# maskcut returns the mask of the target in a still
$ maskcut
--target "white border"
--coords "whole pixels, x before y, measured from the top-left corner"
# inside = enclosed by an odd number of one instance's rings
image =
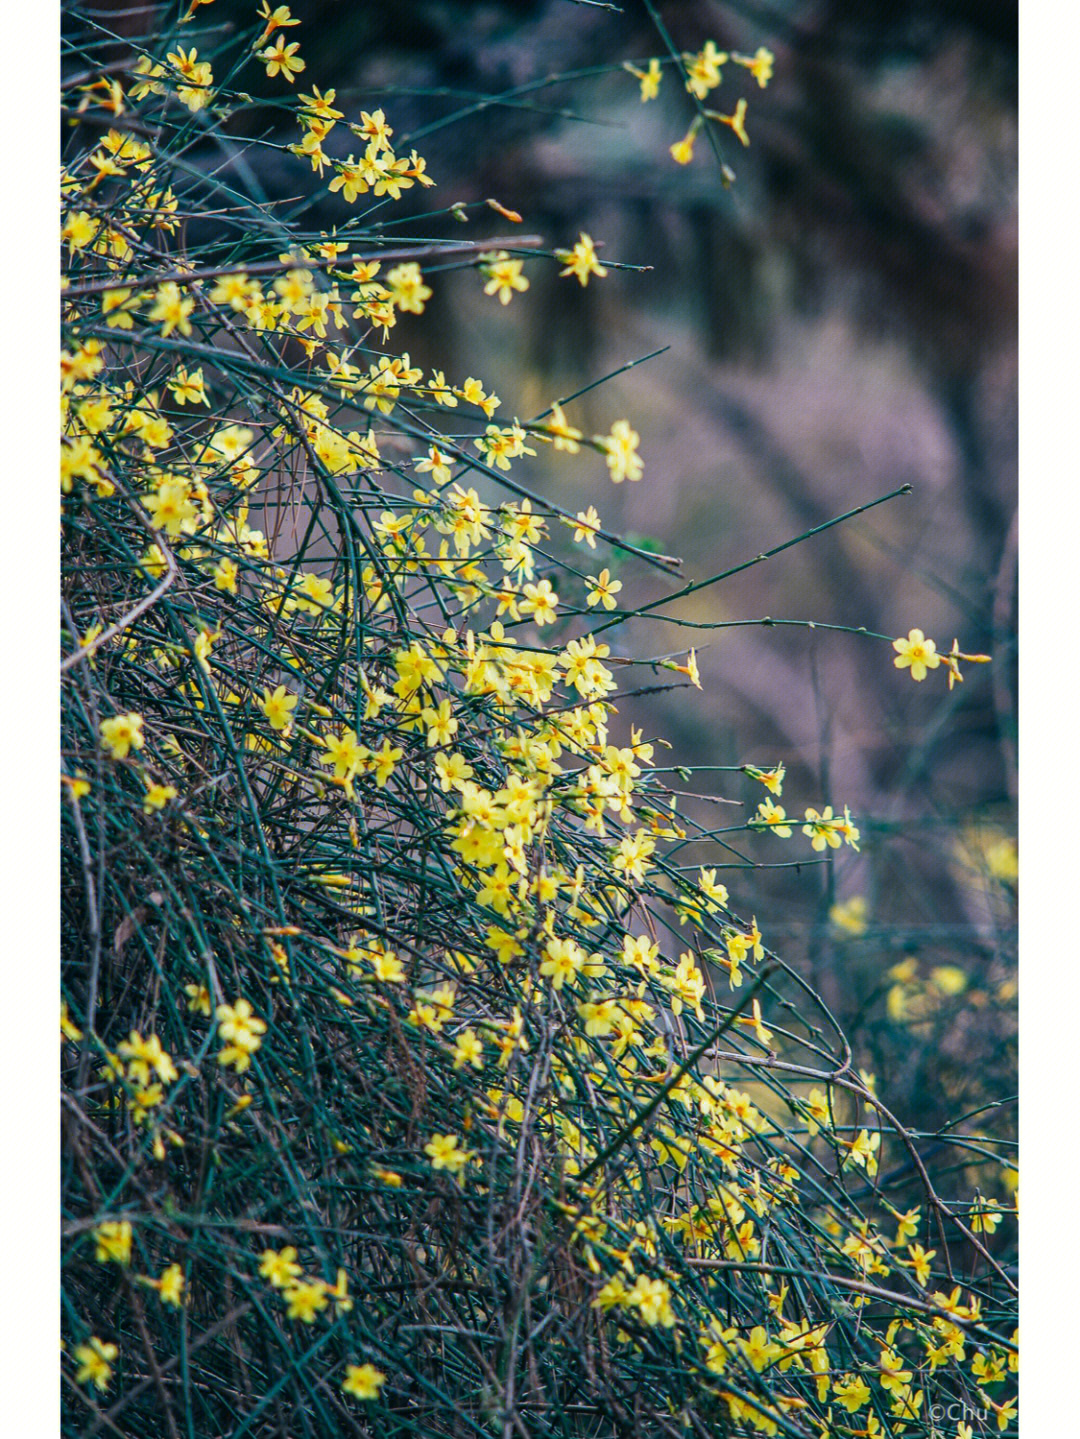
[[[1080,19],[1074,6],[1026,2],[1021,7],[1021,286],[1020,605],[1021,1119],[1021,1426],[1025,1439],[1061,1439],[1079,1426],[1072,1312],[1080,1270],[1075,1233],[1065,1214],[1080,1177],[1076,1131],[1071,1122],[1075,1084],[1069,1064],[1080,1007],[1080,953],[1067,907],[1078,886],[1071,846],[1080,796],[1074,753],[1080,703],[1072,578],[1077,571],[1075,548],[1080,539],[1080,463],[1075,425],[1078,410],[1076,344],[1080,302],[1075,226],[1080,207],[1067,159],[1078,131],[1074,93],[1044,66],[1047,53],[1075,56],[1080,45]],[[1051,809],[1062,821],[1047,822]]]
[[[56,606],[60,583],[56,469],[58,321],[56,169],[60,131],[55,99],[59,81],[59,6],[13,5],[5,8],[3,37],[10,63],[4,85],[3,343],[0,347],[0,404],[6,436],[0,513],[8,530],[7,560],[1,574],[4,683],[0,709],[0,747],[4,822],[0,828],[0,893],[3,958],[0,1053],[2,1095],[4,1282],[0,1314],[0,1354],[5,1365],[0,1430],[14,1439],[45,1439],[59,1433],[59,1081],[58,1077],[59,835],[58,789],[59,702]]]

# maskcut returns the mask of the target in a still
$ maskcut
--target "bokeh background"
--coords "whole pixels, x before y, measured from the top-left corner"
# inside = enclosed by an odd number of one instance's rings
[[[614,652],[660,656],[697,644],[704,691],[676,688],[626,701],[619,720],[672,741],[674,764],[788,766],[782,801],[794,816],[825,800],[849,804],[864,837],[860,854],[846,850],[830,865],[788,863],[809,845],[733,835],[732,868],[722,874],[740,911],[756,911],[768,942],[815,981],[904,1122],[932,1130],[1012,1091],[1015,1029],[1016,7],[967,0],[707,4],[661,6],[677,50],[770,48],[776,72],[767,90],[730,65],[710,104],[748,98],[749,148],[719,133],[724,161],[737,173],[724,185],[720,165],[700,137],[692,165],[675,165],[667,148],[687,131],[692,104],[669,69],[654,103],[620,67],[666,52],[647,7],[629,0],[621,11],[565,0],[538,3],[296,1],[307,74],[348,109],[384,107],[397,145],[421,149],[437,188],[394,207],[394,233],[478,238],[505,233],[508,222],[489,210],[468,229],[423,211],[494,196],[548,245],[569,247],[582,229],[603,243],[601,257],[648,271],[615,271],[583,291],[548,260],[529,261],[530,291],[505,309],[485,296],[475,271],[436,272],[425,318],[393,334],[418,364],[480,377],[498,390],[504,416],[534,417],[554,400],[666,345],[665,353],[589,392],[568,416],[588,433],[628,416],[642,437],[645,479],[613,488],[601,460],[570,464],[546,447],[521,478],[572,511],[594,504],[609,527],[681,556],[689,580],[721,571],[905,484],[913,492],[667,608],[701,625],[773,618],[865,627],[890,637],[913,628],[993,658],[949,693],[941,670],[915,685],[893,666],[888,641],[800,626],[690,630],[635,620],[606,634]],[[274,131],[279,113],[265,106],[240,109],[229,164],[284,204],[312,187],[289,159],[237,158],[243,136]],[[719,768],[690,786],[728,801],[738,825],[765,793],[749,778]],[[673,588],[670,579],[616,555],[607,562],[635,603]],[[146,13],[128,4],[101,4],[112,32],[137,39]],[[204,28],[246,19],[252,5],[220,0],[197,16]],[[313,226],[340,224],[350,215],[332,196],[306,213]]]

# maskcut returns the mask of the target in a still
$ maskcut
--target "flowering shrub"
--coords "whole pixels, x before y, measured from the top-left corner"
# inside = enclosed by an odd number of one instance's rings
[[[618,268],[585,233],[567,250],[533,237],[413,242],[393,233],[393,203],[441,180],[393,129],[393,105],[355,112],[308,80],[297,18],[265,0],[245,35],[196,34],[205,0],[194,0],[177,27],[142,41],[125,65],[78,77],[63,179],[62,432],[65,916],[62,1028],[65,1109],[65,1422],[69,1432],[138,1434],[971,1434],[973,1424],[1015,1433],[1012,1202],[1000,1154],[959,1128],[925,1148],[880,1099],[812,985],[769,947],[740,845],[789,843],[810,859],[861,838],[842,802],[785,810],[783,765],[738,775],[753,817],[710,832],[681,819],[663,740],[625,724],[617,700],[656,678],[700,688],[695,652],[641,659],[613,651],[604,633],[633,613],[634,574],[679,565],[606,529],[596,506],[608,484],[651,482],[648,448],[625,416],[592,436],[575,427],[572,398],[522,421],[486,378],[423,371],[394,341],[400,315],[423,316],[446,268],[470,266],[499,310],[528,303],[528,266],[552,263],[582,287]],[[250,101],[243,83],[290,107],[299,133],[280,160],[342,205],[337,229],[312,231],[250,192],[226,122]],[[700,109],[729,59],[763,88],[773,57],[729,57],[710,45],[632,68],[649,100],[664,73],[679,73],[697,113],[676,161],[711,117],[746,142],[744,95],[730,117]],[[547,444],[577,467],[588,501],[565,513],[528,487],[528,460]],[[941,653],[916,629],[893,648],[914,679],[984,657]],[[924,1017],[916,971],[891,974],[897,1015]]]

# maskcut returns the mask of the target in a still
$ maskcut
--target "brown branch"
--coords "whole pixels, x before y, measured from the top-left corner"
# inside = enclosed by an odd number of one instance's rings
[[[247,276],[275,275],[300,265],[316,269],[332,268],[339,265],[339,259],[299,258],[291,257],[283,261],[266,261],[247,265],[235,263],[225,266],[194,269],[175,269],[146,278],[114,276],[110,278],[71,285],[62,293],[65,300],[103,292],[123,286],[159,285],[170,282],[187,283],[243,273]],[[478,241],[449,242],[391,249],[352,259],[359,262],[409,260],[434,258],[464,254],[476,254],[499,248],[538,249],[544,244],[543,237],[536,235],[526,235],[519,237],[495,237]]]

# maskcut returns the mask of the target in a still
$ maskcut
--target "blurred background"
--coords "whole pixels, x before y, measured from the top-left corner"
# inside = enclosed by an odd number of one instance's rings
[[[599,457],[542,453],[514,476],[574,512],[593,503],[607,526],[681,558],[687,580],[706,578],[905,484],[912,492],[665,609],[701,625],[769,618],[857,626],[891,637],[920,626],[938,645],[994,655],[950,692],[940,669],[920,685],[895,668],[888,640],[807,628],[745,626],[691,631],[643,619],[607,632],[614,654],[667,655],[696,643],[704,692],[681,688],[624,701],[614,734],[624,743],[630,722],[671,740],[677,765],[788,767],[781,801],[793,817],[826,801],[850,805],[863,841],[828,865],[788,863],[813,854],[804,838],[737,834],[725,879],[738,912],[756,912],[768,944],[818,984],[901,1119],[928,1128],[1012,1091],[1015,1055],[1016,133],[1016,7],[993,0],[800,0],[770,4],[665,3],[660,15],[677,51],[771,49],[776,71],[766,90],[733,65],[707,103],[729,113],[745,95],[750,148],[718,130],[731,185],[702,135],[688,167],[670,159],[695,111],[671,68],[650,104],[621,65],[667,54],[648,8],[548,0],[477,4],[296,0],[306,71],[296,89],[336,87],[339,109],[384,107],[399,153],[416,144],[439,188],[409,195],[393,213],[394,233],[481,238],[514,229],[490,210],[469,225],[419,219],[425,210],[495,197],[549,246],[570,247],[582,229],[603,245],[600,258],[650,270],[612,271],[583,290],[548,259],[527,262],[530,290],[503,310],[468,269],[429,276],[435,293],[422,320],[402,316],[392,343],[456,381],[477,375],[502,396],[499,418],[530,418],[607,373],[666,345],[666,351],[568,406],[570,423],[599,434],[625,416],[640,433],[645,479],[614,488]],[[632,604],[669,594],[674,582],[637,562],[577,550],[584,570],[610,566]],[[253,150],[246,161],[267,198],[281,201],[312,188],[301,164]],[[750,816],[765,792],[751,778],[721,769],[684,786],[732,800],[732,825]],[[216,0],[188,31],[251,20],[252,3]],[[273,132],[282,112],[255,104],[236,114],[236,137]],[[149,10],[103,3],[113,34],[144,34]],[[305,215],[314,227],[343,223],[351,210],[331,196]],[[679,807],[715,823],[715,808],[687,798]],[[340,125],[326,148],[342,155],[350,138]],[[780,866],[742,873],[749,859]],[[687,848],[686,863],[718,858]]]

